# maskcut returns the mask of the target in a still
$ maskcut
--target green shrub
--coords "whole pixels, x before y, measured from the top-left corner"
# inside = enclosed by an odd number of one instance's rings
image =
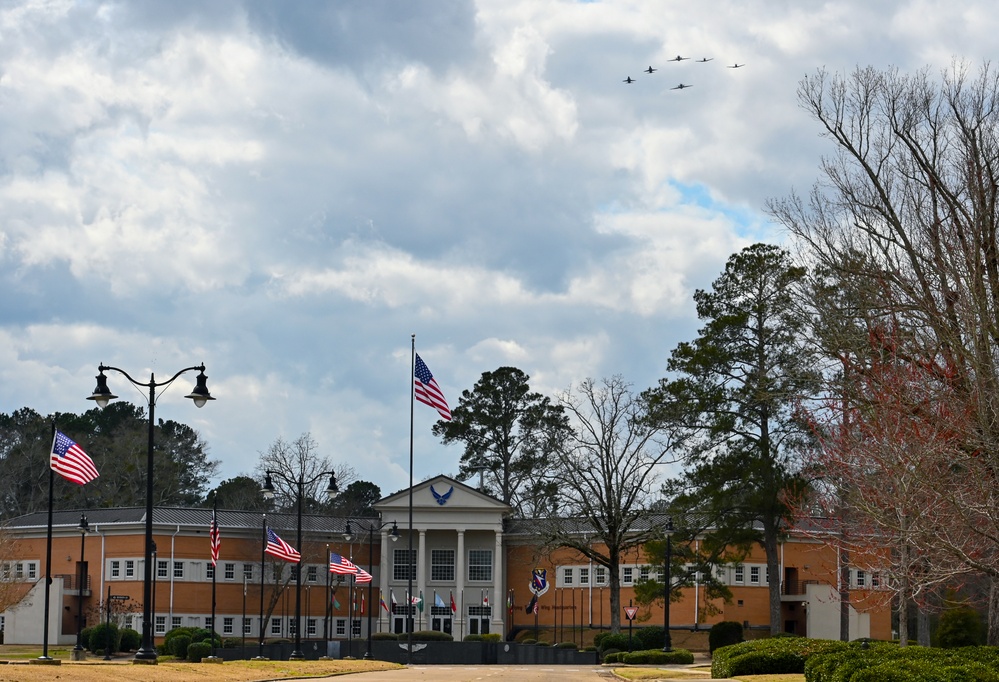
[[[398,641],[398,635],[394,633],[390,632],[378,632],[376,633],[372,633],[371,637],[373,641]]]
[[[672,664],[686,664],[693,663],[694,659],[693,655],[690,651],[682,649],[675,649],[669,652],[665,652],[660,649],[651,649],[619,654],[619,660],[624,663],[631,664],[653,664],[657,665]]]
[[[810,656],[826,651],[845,650],[851,645],[833,640],[820,640],[797,637],[793,638],[773,638],[739,643],[719,648],[712,654],[712,677],[724,679],[733,676],[737,659],[752,654],[750,658],[739,664],[738,670],[749,668],[762,670],[758,674],[765,674],[771,671],[767,666],[767,660],[772,658],[772,672],[785,671],[790,667],[795,668],[791,672],[803,672],[805,662]]]
[[[208,641],[191,642],[187,649],[187,660],[191,662],[199,662],[210,655],[211,651],[211,642]]]
[[[243,641],[241,638],[231,637],[227,637],[222,639],[222,648],[229,649],[238,648],[243,645]]]
[[[574,649],[572,650],[578,649],[578,645],[574,642],[561,642],[556,645],[555,644],[556,648],[563,649]]]
[[[469,634],[464,637],[463,641],[468,642],[479,642],[483,641],[483,636],[479,634]]]
[[[581,651],[586,652],[595,652],[598,650],[596,646],[586,646],[581,649]]]
[[[422,630],[412,632],[412,641],[417,642],[451,641],[455,641],[452,635],[440,631],[430,630]]]
[[[81,632],[81,640],[82,646],[86,649],[90,649],[90,637],[94,627],[86,627]]]
[[[955,648],[982,644],[982,629],[980,616],[975,610],[968,607],[958,607],[945,610],[941,615],[939,625],[936,634],[938,646],[945,648]]]
[[[634,637],[638,644],[637,645],[643,650],[662,649],[665,644],[664,630],[663,626],[650,626],[637,629],[634,633]]]
[[[599,650],[601,643],[604,638],[612,633],[609,631],[603,631],[596,634],[593,639],[593,646]]]
[[[168,652],[172,655],[181,660],[186,659],[188,649],[191,644],[191,637],[185,633],[171,638],[168,648]]]
[[[917,646],[900,647],[892,643],[875,643],[868,649],[862,649],[859,644],[851,644],[848,649],[815,654],[806,662],[805,673],[807,682],[900,682],[904,680],[908,682],[999,682],[999,649],[992,647],[970,647],[959,649],[936,649]]]
[[[622,652],[610,650],[603,655],[603,663],[617,663],[621,661]]]
[[[502,635],[499,633],[489,633],[481,635],[482,641],[489,642],[498,642],[502,641]]]
[[[537,640],[532,638],[526,638],[520,641],[520,643],[526,645],[533,645],[537,643]]]
[[[799,652],[774,650],[776,651],[755,651],[731,658],[729,676],[804,673],[805,659]]]
[[[90,640],[88,646],[90,650],[96,652],[99,650],[105,652],[110,641],[110,653],[113,654],[119,650],[120,635],[116,624],[112,622],[109,626],[107,623],[102,623],[92,628],[90,632]]]
[[[546,647],[551,646],[551,643],[547,641],[543,640],[539,640],[538,642],[537,640],[536,646],[542,647]]]
[[[600,650],[604,652],[610,649],[615,649],[621,651],[630,651],[632,648],[628,635],[624,633],[608,634],[601,639]]]
[[[744,641],[742,624],[735,621],[722,621],[712,626],[709,633],[709,651],[712,655],[716,649],[734,644],[740,643]]]
[[[141,635],[137,630],[126,628],[120,631],[119,647],[121,651],[137,651],[141,646]]]

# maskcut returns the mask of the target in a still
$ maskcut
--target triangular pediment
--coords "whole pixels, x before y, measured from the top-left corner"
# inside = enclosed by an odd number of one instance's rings
[[[413,508],[423,510],[455,511],[462,510],[490,511],[494,513],[505,514],[511,512],[511,507],[498,499],[445,475],[439,475],[413,486]],[[409,489],[407,488],[383,498],[373,505],[376,510],[383,513],[409,508]]]

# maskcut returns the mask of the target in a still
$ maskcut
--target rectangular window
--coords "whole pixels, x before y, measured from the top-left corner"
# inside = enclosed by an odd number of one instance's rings
[[[866,573],[862,570],[858,570],[856,573],[856,583],[858,588],[862,588],[866,587]]]
[[[743,565],[740,564],[735,567],[735,575],[734,580],[736,584],[744,584],[745,580],[744,569]]]
[[[252,630],[252,618],[243,618],[243,635],[247,635],[251,634]]]
[[[468,576],[468,581],[491,581],[493,576],[492,569],[493,550],[474,549],[469,551]]]
[[[252,581],[253,575],[253,565],[248,563],[243,563],[243,576],[244,580],[248,581]]]
[[[879,588],[881,583],[880,573],[876,571],[872,573],[871,580],[871,584],[872,588]]]
[[[297,619],[293,618],[289,618],[288,622],[289,624],[289,634],[296,635],[297,629],[298,624]]]
[[[234,580],[235,574],[235,563],[224,563],[224,579],[229,581]]]
[[[282,576],[283,570],[283,564],[279,563],[273,564],[273,580],[276,582],[280,581]]]
[[[650,581],[650,566],[641,566],[639,573],[639,579],[642,581]]]
[[[353,619],[352,633],[354,637],[359,637],[361,634],[361,619]]]
[[[126,629],[134,629],[133,624],[134,626],[134,617],[131,615],[126,615],[124,624]]]
[[[452,549],[433,549],[431,552],[431,581],[442,582],[454,582],[455,578],[455,571],[456,551]]]
[[[173,578],[184,578],[184,562],[175,561],[173,565]]]
[[[155,616],[155,634],[159,635],[163,635],[166,631],[166,616]]]
[[[135,560],[125,560],[125,578],[135,578]]]
[[[607,581],[606,567],[602,566],[597,566],[595,570],[596,570],[596,585],[605,585]]]
[[[291,570],[291,581],[298,581],[298,576],[299,566],[298,564],[291,564],[290,568]]]
[[[168,561],[164,560],[157,560],[156,564],[157,572],[157,578],[160,578],[164,579],[168,578]]]
[[[318,572],[317,567],[313,565],[307,567],[307,581],[312,583],[316,583],[318,579]]]
[[[395,549],[393,552],[393,580],[400,581],[416,580],[416,571],[417,549],[411,552],[407,549]],[[408,555],[409,561],[406,560]]]
[[[309,618],[307,621],[307,636],[314,637],[317,633],[317,620],[314,618]]]
[[[110,563],[110,578],[121,578],[121,562],[118,560],[112,560]],[[23,578],[23,568],[21,563],[17,564],[18,573],[17,578]]]
[[[562,582],[564,586],[571,586],[573,583],[573,569],[568,567],[563,568],[562,575]]]
[[[210,580],[214,579],[215,573],[215,566],[210,562],[206,562],[206,579]]]
[[[750,569],[750,583],[754,585],[760,584],[760,567],[756,566],[752,566]]]
[[[234,630],[234,617],[223,617],[223,634],[229,635],[233,634]]]
[[[182,627],[182,617],[174,616],[171,620],[171,629],[176,628]]]
[[[627,585],[633,585],[633,567],[622,567],[622,584]]]
[[[29,562],[27,567],[28,569],[28,579],[36,579],[38,574],[38,564],[35,562]]]
[[[589,567],[583,567],[578,570],[580,570],[580,576],[579,585],[589,585]]]
[[[214,627],[214,619],[209,616],[205,616],[205,629],[212,630]],[[191,620],[197,620],[195,618]]]
[[[341,636],[346,636],[346,619],[336,619],[336,635]]]
[[[272,618],[270,624],[270,630],[272,635],[281,635],[281,618]]]

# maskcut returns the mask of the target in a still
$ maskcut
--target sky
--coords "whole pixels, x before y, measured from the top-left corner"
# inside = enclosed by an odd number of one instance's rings
[[[692,293],[709,287],[732,254],[755,242],[787,243],[765,210],[767,200],[809,191],[832,147],[797,101],[798,82],[818,69],[844,74],[865,66],[938,74],[960,59],[979,66],[994,50],[999,14],[987,1],[741,0],[711,2],[503,0],[346,0],[341,2],[0,0],[0,411],[84,412],[100,363],[121,368],[138,380],[165,380],[181,369],[204,363],[214,401],[199,411],[185,399],[196,373],[186,373],[159,395],[155,416],[191,425],[205,438],[222,480],[250,472],[270,443],[311,433],[321,452],[389,493],[409,485],[411,338],[453,407],[486,371],[514,365],[530,375],[531,389],[552,397],[584,380],[621,375],[638,392],[664,378],[670,350],[698,334]],[[431,434],[436,412],[417,402],[413,422],[414,480],[457,472],[461,446],[444,446]],[[115,394],[144,407],[148,396],[111,371],[107,383]]]

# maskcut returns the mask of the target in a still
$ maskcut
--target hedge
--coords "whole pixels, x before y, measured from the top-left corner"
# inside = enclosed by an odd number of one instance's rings
[[[600,639],[599,648],[603,653],[611,649],[615,649],[621,651],[631,651],[634,642],[630,640],[627,634],[623,633],[611,634],[609,633]]]
[[[489,642],[499,642],[503,639],[501,633],[489,633],[481,635],[482,641]]]
[[[803,673],[807,659],[816,653],[846,649],[848,644],[833,640],[820,640],[797,637],[793,638],[773,638],[739,643],[719,648],[712,655],[712,676],[721,679],[732,677],[738,674]],[[748,669],[754,672],[743,672]]]
[[[141,634],[136,630],[128,628],[120,629],[119,649],[122,651],[137,651],[141,646]]]
[[[181,634],[172,638],[167,645],[167,650],[170,655],[182,660],[187,658],[188,649],[192,643],[189,635],[185,634]]]
[[[661,649],[665,646],[664,630],[663,626],[647,626],[635,630],[634,637],[638,644],[642,650]]]
[[[187,660],[191,662],[199,662],[204,658],[209,656],[211,652],[211,642],[209,641],[192,642],[187,649]]]
[[[967,647],[959,649],[939,649],[916,646],[900,647],[892,643],[877,643],[866,650],[852,642],[847,650],[817,654],[805,664],[805,677],[807,682],[864,682],[905,680],[915,682],[929,682],[939,680],[947,682],[999,682],[999,647]]]
[[[120,635],[116,624],[112,622],[109,626],[106,622],[93,627],[90,631],[89,636],[88,648],[94,652],[102,652],[113,654],[119,650]],[[108,647],[108,640],[110,640],[110,652],[106,651]],[[107,635],[110,627],[110,637]]]
[[[556,643],[556,648],[563,649],[574,649],[572,650],[578,649],[578,645],[574,642],[562,642],[557,644]]]
[[[377,633],[372,633],[371,638],[374,641],[398,641],[398,635],[394,633],[388,632],[375,632]]]
[[[684,649],[674,649],[669,652],[665,652],[660,649],[645,650],[619,654],[619,661],[628,664],[653,664],[657,665],[670,664],[689,664],[694,662],[693,654],[689,651]]]
[[[452,635],[440,631],[430,630],[412,631],[412,641],[417,642],[451,641],[455,641]]]
[[[743,627],[741,623],[734,621],[722,621],[712,626],[709,633],[709,653],[713,654],[715,650],[722,647],[744,642]]]

